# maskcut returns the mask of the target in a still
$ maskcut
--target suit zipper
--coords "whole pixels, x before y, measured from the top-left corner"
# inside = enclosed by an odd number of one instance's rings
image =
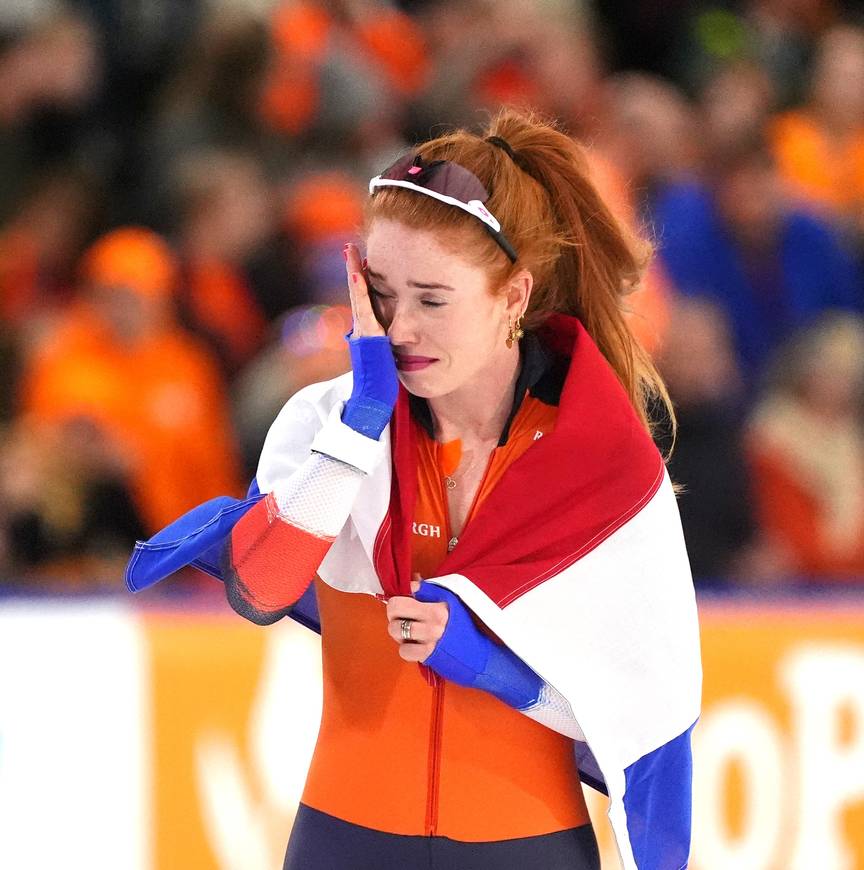
[[[437,832],[440,787],[441,748],[443,725],[443,705],[445,686],[445,681],[436,674],[430,671],[433,683],[432,712],[430,734],[428,765],[428,780],[425,828],[427,836],[435,836]]]
[[[427,836],[435,836],[437,832],[440,788],[441,746],[442,740],[445,681],[429,668],[423,667],[424,674],[433,689],[431,722],[428,760],[427,799],[425,828]],[[446,487],[442,478],[441,484],[446,526],[448,534],[448,553],[458,542],[458,537],[450,535],[450,521]],[[473,513],[491,463],[492,455],[490,455],[484,474],[479,484],[466,519],[466,525]]]

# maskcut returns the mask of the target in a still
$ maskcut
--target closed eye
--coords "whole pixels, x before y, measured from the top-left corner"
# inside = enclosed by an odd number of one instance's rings
[[[383,293],[373,285],[367,283],[367,288],[370,296],[376,299],[382,300],[396,298],[391,295]],[[432,308],[436,308],[445,306],[448,303],[429,300],[421,300],[421,306]]]

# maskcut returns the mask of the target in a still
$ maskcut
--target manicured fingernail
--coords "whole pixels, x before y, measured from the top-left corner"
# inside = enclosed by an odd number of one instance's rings
[[[352,273],[351,275],[351,279],[354,284],[359,284],[360,276],[356,273]]]
[[[343,249],[342,254],[343,252],[343,258],[347,264],[348,256],[348,251],[347,246]]]

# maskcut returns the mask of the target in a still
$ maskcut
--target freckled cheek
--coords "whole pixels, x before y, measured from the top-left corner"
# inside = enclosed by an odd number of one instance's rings
[[[449,366],[456,369],[475,369],[486,352],[483,339],[475,330],[460,324],[442,332],[436,338],[436,343],[445,353]]]

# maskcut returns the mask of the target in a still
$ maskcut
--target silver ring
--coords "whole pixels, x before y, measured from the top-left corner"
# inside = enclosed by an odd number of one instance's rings
[[[402,618],[400,626],[401,626],[401,636],[403,641],[411,641],[411,632],[412,620],[406,618]]]

